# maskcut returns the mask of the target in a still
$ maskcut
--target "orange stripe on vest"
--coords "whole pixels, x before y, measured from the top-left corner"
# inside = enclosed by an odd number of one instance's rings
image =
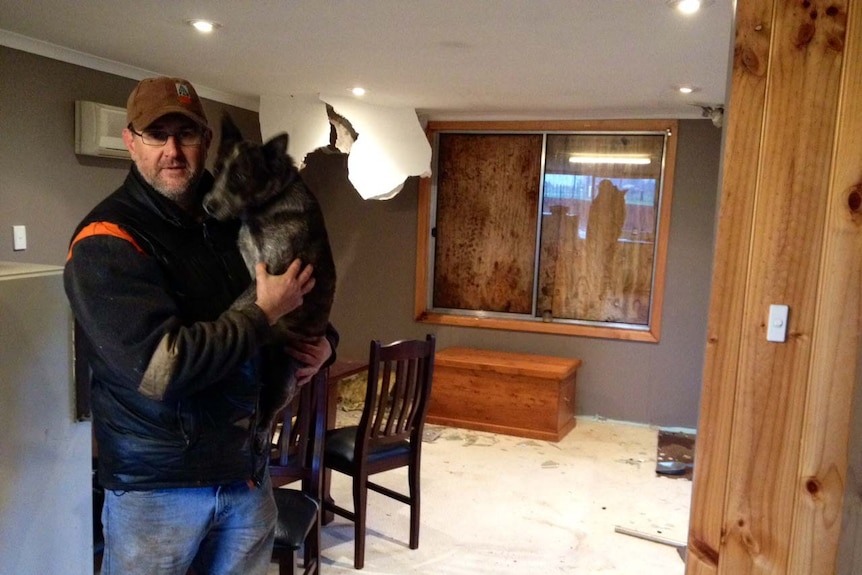
[[[70,246],[67,256],[67,262],[72,258],[72,250],[77,242],[88,237],[106,235],[116,237],[130,242],[137,251],[142,254],[146,253],[138,244],[130,234],[114,223],[104,222],[94,222],[84,227],[73,240]]]

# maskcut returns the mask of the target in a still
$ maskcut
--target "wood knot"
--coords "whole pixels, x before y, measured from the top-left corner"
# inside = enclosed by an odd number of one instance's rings
[[[833,4],[826,8],[825,12],[827,16],[834,17],[838,15],[840,11],[838,7]]]
[[[831,49],[836,52],[843,52],[844,48],[844,38],[837,35],[832,35],[827,40],[827,46]]]
[[[852,213],[859,213],[860,209],[862,206],[862,184],[853,187],[850,191],[848,195],[847,200],[848,207]]]
[[[747,548],[749,553],[755,555],[760,552],[760,546],[757,540],[752,534],[744,519],[740,517],[737,520],[737,524],[739,528],[739,532],[737,534],[742,544]]]
[[[795,38],[794,45],[799,48],[806,46],[812,41],[816,29],[814,24],[810,22],[807,22],[800,25]]]
[[[811,495],[815,496],[819,494],[821,487],[820,482],[815,478],[809,478],[805,483],[805,488],[807,492]]]
[[[753,49],[743,48],[740,53],[740,60],[744,68],[755,75],[760,75],[760,60],[757,54]]]

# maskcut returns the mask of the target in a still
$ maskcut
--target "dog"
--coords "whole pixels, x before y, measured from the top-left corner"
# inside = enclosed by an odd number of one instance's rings
[[[336,272],[323,215],[317,199],[303,181],[294,160],[287,154],[288,136],[285,132],[275,136],[262,145],[246,140],[228,114],[222,117],[221,138],[214,167],[214,185],[202,201],[206,213],[218,220],[240,219],[241,224],[238,237],[238,246],[252,278],[252,284],[234,305],[238,306],[256,300],[255,264],[264,261],[270,274],[281,275],[295,258],[313,266],[314,287],[303,299],[303,305],[281,318],[274,328],[276,332],[275,343],[263,350],[263,370],[260,403],[259,429],[271,430],[274,418],[296,393],[296,362],[282,351],[287,341],[317,338],[325,335],[335,292]]]

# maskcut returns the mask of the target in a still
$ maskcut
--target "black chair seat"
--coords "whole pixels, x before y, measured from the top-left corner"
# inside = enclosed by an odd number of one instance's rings
[[[275,549],[299,550],[315,522],[320,505],[310,496],[300,491],[293,489],[274,489],[273,492],[277,507],[279,511],[275,531]]]
[[[336,469],[347,469],[353,467],[358,426],[348,426],[331,430],[326,433],[325,446],[325,457],[326,465]],[[370,463],[400,455],[406,455],[410,453],[410,442],[405,440],[389,444],[372,446],[366,460]]]

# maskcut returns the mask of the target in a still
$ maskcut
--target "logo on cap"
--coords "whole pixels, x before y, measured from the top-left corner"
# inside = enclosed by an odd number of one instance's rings
[[[189,88],[185,84],[179,83],[175,83],[176,89],[179,100],[184,104],[192,104],[192,97]]]

